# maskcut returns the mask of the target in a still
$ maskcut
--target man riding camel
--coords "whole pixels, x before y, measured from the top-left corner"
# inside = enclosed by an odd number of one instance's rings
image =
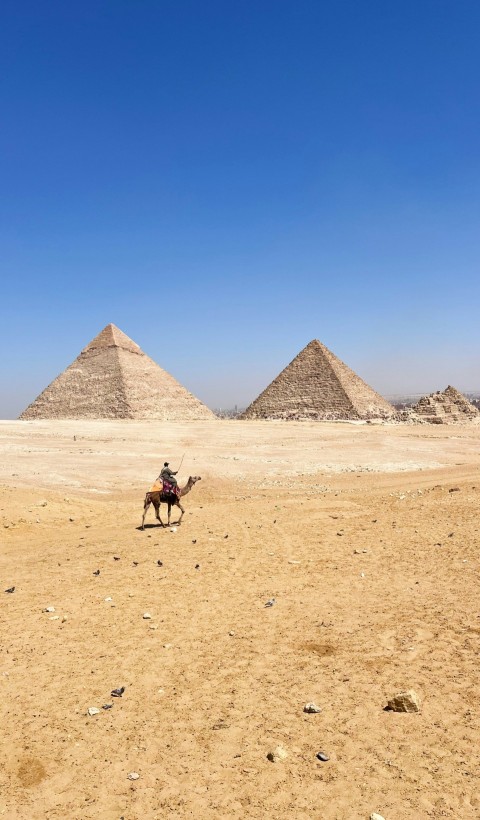
[[[176,492],[177,482],[175,477],[178,471],[174,472],[169,467],[169,463],[165,462],[162,470],[159,476],[159,479],[171,485],[174,493]]]

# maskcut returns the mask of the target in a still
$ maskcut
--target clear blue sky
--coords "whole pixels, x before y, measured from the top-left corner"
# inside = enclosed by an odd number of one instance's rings
[[[462,389],[480,389],[479,323],[480,283],[480,5],[477,0],[139,0],[3,1],[0,12],[1,184],[0,419],[16,416],[108,322],[114,322],[160,364],[211,406],[244,405],[256,396],[308,341],[317,337],[383,394],[444,388],[449,382]]]

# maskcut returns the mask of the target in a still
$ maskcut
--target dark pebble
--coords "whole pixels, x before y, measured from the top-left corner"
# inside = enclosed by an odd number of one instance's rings
[[[324,762],[326,762],[330,760],[329,756],[324,752],[321,751],[316,754],[316,758],[321,761]]]

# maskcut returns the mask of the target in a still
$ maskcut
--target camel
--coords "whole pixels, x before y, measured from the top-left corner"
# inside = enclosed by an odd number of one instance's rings
[[[185,511],[180,502],[180,498],[188,494],[195,483],[199,480],[201,480],[201,476],[190,476],[187,483],[183,488],[179,488],[178,495],[171,494],[165,494],[161,491],[151,491],[146,493],[144,504],[144,509],[141,528],[143,531],[146,514],[150,504],[154,505],[156,517],[162,527],[165,526],[160,517],[160,504],[165,502],[168,506],[168,522],[166,526],[170,526],[171,508],[175,506],[179,507],[181,514],[179,520],[175,524],[180,524]]]

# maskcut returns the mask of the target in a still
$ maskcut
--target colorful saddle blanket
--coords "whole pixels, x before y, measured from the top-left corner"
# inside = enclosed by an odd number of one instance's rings
[[[154,484],[151,488],[150,492],[159,492],[168,495],[170,494],[178,496],[179,494],[179,486],[174,486],[168,482],[157,479]]]

